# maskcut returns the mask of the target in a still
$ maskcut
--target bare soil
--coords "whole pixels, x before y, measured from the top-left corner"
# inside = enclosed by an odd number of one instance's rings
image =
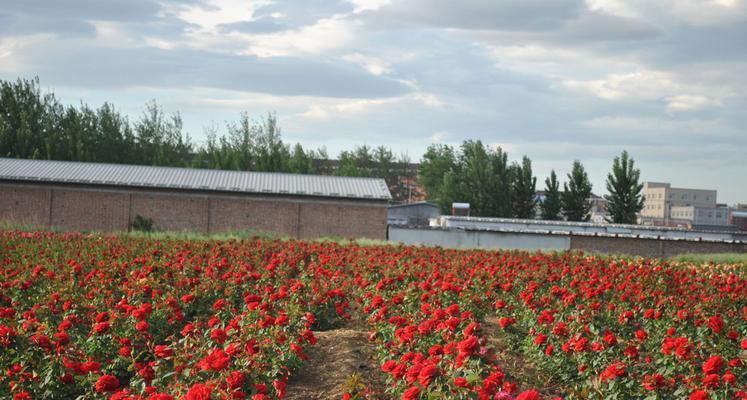
[[[562,397],[563,392],[562,387],[553,382],[552,376],[541,371],[524,357],[518,349],[508,341],[506,335],[498,324],[498,318],[494,316],[489,316],[482,322],[482,330],[487,336],[490,344],[493,348],[498,361],[504,373],[514,380],[519,386],[519,392],[530,389],[535,389],[545,398]]]
[[[313,400],[330,399],[341,399],[344,393],[356,389],[362,389],[368,391],[367,399],[389,399],[383,395],[384,385],[378,363],[374,357],[373,348],[368,341],[368,333],[364,330],[351,326],[325,331],[314,332],[318,343],[308,349],[309,359],[290,377],[287,387],[286,399],[295,400],[309,399]]]

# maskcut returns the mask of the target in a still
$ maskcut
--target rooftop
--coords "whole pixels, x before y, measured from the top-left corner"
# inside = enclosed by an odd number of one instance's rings
[[[278,173],[217,170],[116,164],[0,158],[0,180],[28,182],[44,182],[133,187],[197,190],[262,194],[293,195],[341,198],[391,200],[391,193],[383,179]]]

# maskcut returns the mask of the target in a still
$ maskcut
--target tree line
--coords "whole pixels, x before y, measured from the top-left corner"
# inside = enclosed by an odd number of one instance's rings
[[[0,81],[0,156],[18,158],[135,164],[142,165],[189,167],[213,169],[368,177],[384,178],[396,200],[406,200],[410,195],[407,179],[414,178],[416,172],[406,154],[395,155],[390,148],[383,146],[374,148],[364,145],[341,153],[336,160],[330,159],[325,148],[305,149],[299,142],[292,146],[284,142],[276,116],[271,113],[255,120],[246,112],[240,114],[239,119],[225,123],[225,133],[216,125],[206,128],[206,140],[198,145],[184,130],[180,113],[166,114],[155,101],[148,102],[142,115],[133,123],[108,102],[96,108],[83,103],[77,106],[65,106],[51,93],[42,93],[38,78],[13,81]]]
[[[541,202],[537,194],[537,178],[533,175],[531,159],[524,155],[520,161],[509,162],[508,155],[501,147],[490,148],[479,141],[467,140],[458,148],[442,144],[430,145],[422,158],[419,171],[419,182],[424,188],[429,198],[436,200],[442,212],[449,214],[453,202],[466,202],[470,204],[470,211],[473,216],[531,219],[538,214],[545,220],[586,221],[590,220],[592,185],[580,160],[575,160],[561,190],[560,183],[554,169],[545,180],[544,198]],[[609,193],[604,196],[609,217],[608,222],[635,224],[637,218],[636,214],[643,208],[642,185],[639,181],[640,171],[634,167],[634,160],[629,157],[626,150],[614,159],[612,169],[607,178],[606,186]]]
[[[95,109],[83,102],[78,106],[65,106],[51,93],[41,93],[38,77],[30,80],[0,81],[0,156],[19,158],[118,163],[232,170],[368,177],[383,178],[387,183],[396,202],[411,199],[415,177],[431,201],[436,201],[447,214],[453,202],[470,202],[472,215],[491,217],[533,218],[538,212],[543,219],[554,220],[585,221],[589,219],[591,184],[582,164],[575,160],[562,190],[554,169],[545,181],[545,198],[540,204],[536,195],[537,178],[533,175],[531,159],[524,155],[520,161],[509,162],[508,154],[499,147],[492,148],[477,140],[467,140],[458,148],[440,144],[429,145],[417,169],[406,154],[395,155],[386,145],[373,148],[365,145],[341,152],[336,159],[330,159],[325,148],[305,149],[299,142],[292,146],[284,142],[276,116],[271,113],[262,118],[252,119],[247,112],[241,113],[238,120],[226,122],[224,135],[218,126],[206,128],[206,142],[197,145],[184,130],[181,115],[177,112],[167,115],[155,101],[148,102],[142,115],[132,123],[108,102]],[[640,172],[624,151],[615,161],[607,180],[609,194],[605,196],[611,223],[634,223],[643,205],[639,180]]]

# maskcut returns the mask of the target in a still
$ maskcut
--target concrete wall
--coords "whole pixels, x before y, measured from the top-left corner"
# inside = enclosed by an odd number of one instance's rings
[[[389,241],[407,244],[419,244],[431,246],[440,246],[446,248],[477,248],[500,249],[547,250],[566,250],[570,248],[570,237],[562,235],[553,235],[529,233],[498,232],[492,231],[476,231],[450,230],[423,228],[412,228],[389,226]]]
[[[679,238],[719,240],[731,240],[738,239],[733,232],[724,231],[718,232],[707,232],[672,228],[637,225],[609,224],[602,224],[560,221],[525,220],[517,219],[493,218],[441,216],[440,221],[441,226],[447,228],[463,228],[468,230],[472,229],[522,231],[537,231],[541,233],[551,232],[585,234],[619,234],[650,237]]]
[[[243,195],[173,190],[110,188],[76,185],[19,184],[0,182],[0,219],[25,225],[72,230],[127,231],[136,215],[153,219],[156,231],[191,231],[207,233],[231,231],[249,231],[275,233],[296,238],[330,237],[386,239],[386,202],[382,201],[286,197],[279,196]]]
[[[644,238],[606,237],[584,236],[571,236],[571,248],[587,251],[614,254],[629,254],[647,257],[667,257],[690,253],[747,253],[747,244],[741,243],[716,242],[684,240],[664,240]]]
[[[566,250],[570,249],[613,254],[624,254],[648,257],[665,257],[688,253],[747,253],[747,243],[738,243],[680,240],[647,238],[550,234],[537,232],[507,232],[479,230],[439,229],[389,226],[389,241],[407,244],[419,244],[449,248],[468,248],[542,250]]]

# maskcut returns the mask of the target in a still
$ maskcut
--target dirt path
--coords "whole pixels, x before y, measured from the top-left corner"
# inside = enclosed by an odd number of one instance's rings
[[[489,316],[483,321],[482,326],[483,331],[488,337],[489,342],[494,349],[499,364],[506,374],[513,378],[519,386],[519,390],[534,389],[540,392],[543,398],[550,398],[556,396],[561,396],[563,389],[552,383],[550,376],[542,372],[529,362],[513,345],[509,343],[504,333],[498,324],[497,317],[493,316]]]
[[[311,399],[315,400],[328,399],[341,399],[344,392],[359,388],[368,388],[371,392],[370,399],[388,399],[383,394],[383,386],[377,362],[373,355],[373,349],[367,339],[369,334],[364,330],[349,326],[327,331],[314,332],[318,342],[308,350],[309,359],[291,377],[288,383],[286,399],[294,400]]]

